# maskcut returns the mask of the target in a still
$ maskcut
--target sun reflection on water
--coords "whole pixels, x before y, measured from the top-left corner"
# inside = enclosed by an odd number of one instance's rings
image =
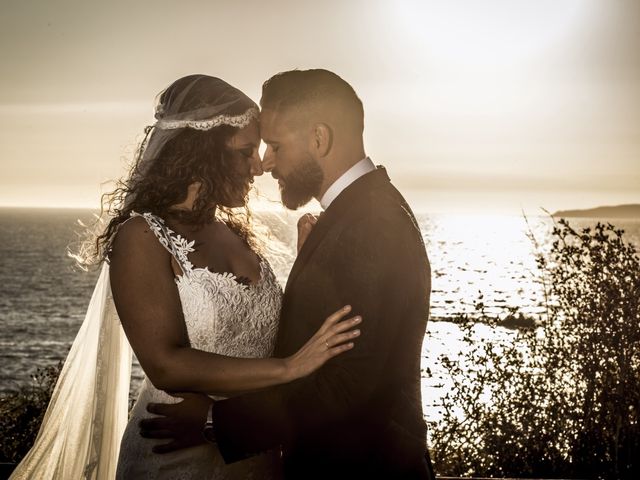
[[[473,216],[449,215],[420,219],[425,228],[423,232],[432,268],[431,319],[446,319],[464,313],[472,312],[479,295],[483,294],[488,313],[498,313],[506,307],[518,307],[524,314],[535,314],[541,311],[542,290],[536,280],[538,275],[534,254],[535,246],[527,234],[532,233],[538,239],[547,238],[553,222],[544,217],[529,218],[513,216]]]

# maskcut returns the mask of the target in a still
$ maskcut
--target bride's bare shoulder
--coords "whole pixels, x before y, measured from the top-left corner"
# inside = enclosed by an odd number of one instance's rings
[[[136,216],[130,218],[121,224],[114,236],[111,246],[110,257],[111,261],[123,256],[129,257],[131,255],[139,256],[143,258],[165,257],[169,254],[160,243],[158,238],[145,218],[141,216]]]

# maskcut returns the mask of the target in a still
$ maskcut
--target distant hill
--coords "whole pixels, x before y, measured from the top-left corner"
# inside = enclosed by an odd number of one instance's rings
[[[604,206],[590,209],[580,210],[570,210],[558,211],[552,214],[553,217],[579,217],[602,218],[640,218],[640,204],[627,204],[629,205],[609,206]]]

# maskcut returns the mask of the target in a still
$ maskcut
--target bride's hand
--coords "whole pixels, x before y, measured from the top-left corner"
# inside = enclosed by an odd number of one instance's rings
[[[354,345],[352,340],[360,335],[360,329],[352,329],[363,320],[358,316],[345,320],[341,320],[351,311],[351,306],[345,306],[328,317],[320,328],[303,347],[294,354],[284,359],[286,367],[288,382],[308,375],[318,369],[331,358],[351,349]]]
[[[301,249],[318,220],[318,216],[308,213],[301,216],[297,223],[298,237],[297,246],[297,250],[299,253]]]

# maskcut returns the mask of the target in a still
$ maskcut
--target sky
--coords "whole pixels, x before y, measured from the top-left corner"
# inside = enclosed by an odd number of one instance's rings
[[[97,206],[100,194],[110,190],[113,180],[123,176],[145,126],[152,123],[155,96],[178,77],[196,72],[219,76],[259,101],[261,83],[278,71],[321,67],[337,72],[354,87],[365,106],[365,149],[375,163],[386,165],[391,178],[417,211],[517,213],[640,202],[640,3],[635,0],[430,0],[217,1],[85,1],[0,0],[0,206]],[[263,175],[257,186],[266,197],[277,198],[275,181]]]

